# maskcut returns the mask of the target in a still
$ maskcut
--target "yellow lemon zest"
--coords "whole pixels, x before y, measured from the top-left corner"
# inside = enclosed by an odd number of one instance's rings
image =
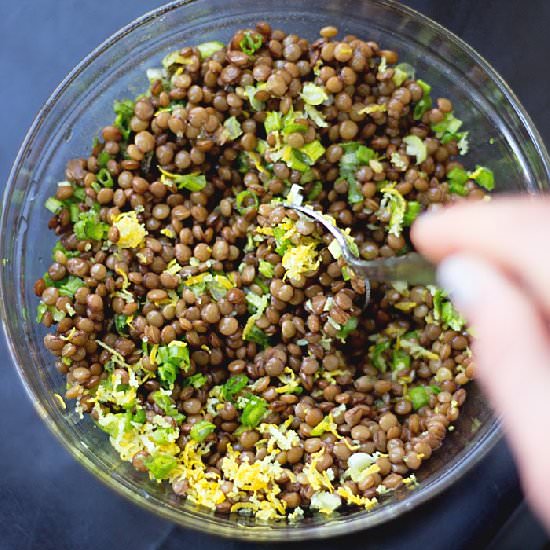
[[[317,244],[316,242],[311,242],[306,244],[300,244],[297,246],[289,248],[284,254],[282,258],[282,264],[286,271],[284,278],[286,280],[287,277],[295,278],[299,278],[302,274],[317,270],[320,264],[320,256],[318,251],[316,250]]]
[[[346,500],[347,504],[352,504],[364,507],[367,511],[372,509],[378,502],[376,498],[370,499],[366,497],[361,497],[354,494],[348,486],[342,485],[337,489],[336,493]]]
[[[117,228],[119,232],[119,239],[116,244],[121,248],[138,248],[148,233],[144,225],[140,224],[135,211],[128,211],[120,214],[114,218],[113,226]]]
[[[156,360],[159,346],[158,344],[154,344],[152,347],[149,358],[152,365],[156,364]]]

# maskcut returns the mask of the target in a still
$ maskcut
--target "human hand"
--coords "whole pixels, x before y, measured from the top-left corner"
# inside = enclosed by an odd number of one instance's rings
[[[449,292],[455,304],[468,320],[475,332],[474,352],[476,359],[476,375],[496,410],[502,417],[502,422],[518,464],[521,478],[527,498],[546,525],[550,529],[550,441],[547,434],[550,421],[550,261],[550,198],[498,198],[488,203],[466,203],[420,217],[412,229],[412,239],[418,249],[430,259],[439,263],[438,275],[441,286]]]

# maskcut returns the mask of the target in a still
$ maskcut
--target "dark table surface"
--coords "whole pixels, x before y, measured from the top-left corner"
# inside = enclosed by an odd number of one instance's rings
[[[228,541],[178,528],[136,507],[110,491],[74,461],[41,422],[24,392],[8,354],[4,341],[0,336],[0,363],[2,370],[0,396],[0,549],[83,550],[100,549],[167,550],[192,545],[197,549],[237,548],[261,546]],[[3,188],[18,148],[37,111],[67,72],[104,39],[139,15],[164,3],[158,0],[0,0],[0,146],[0,184]],[[323,542],[329,548],[466,548],[543,548],[546,536],[523,504],[515,466],[503,441],[458,485],[397,523],[354,536]],[[546,141],[550,139],[550,74],[547,69],[546,53],[550,50],[550,1],[536,0],[521,3],[514,0],[410,0],[405,2],[454,31],[487,58],[510,84],[528,110]]]

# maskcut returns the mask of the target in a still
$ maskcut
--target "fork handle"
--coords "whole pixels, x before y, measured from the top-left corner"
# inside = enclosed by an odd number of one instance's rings
[[[404,281],[414,285],[437,285],[435,266],[425,258],[416,252],[412,252],[404,255],[387,258],[382,258],[370,261],[354,261],[352,267],[356,274],[366,279],[379,282]]]

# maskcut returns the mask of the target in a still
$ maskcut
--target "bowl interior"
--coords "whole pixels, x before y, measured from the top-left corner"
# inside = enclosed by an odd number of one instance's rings
[[[335,23],[343,34],[355,34],[399,51],[400,59],[414,65],[419,76],[433,85],[433,94],[451,98],[471,135],[471,151],[466,162],[483,164],[494,169],[499,193],[526,190],[533,192],[545,188],[550,173],[546,152],[531,122],[498,76],[481,58],[442,28],[402,6],[381,0],[343,0],[312,3],[307,0],[294,0],[283,5],[275,0],[227,2],[223,0],[197,0],[188,2],[178,2],[145,16],[107,41],[91,55],[64,81],[41,112],[20,152],[4,198],[2,217],[2,305],[3,321],[14,358],[28,390],[41,416],[80,462],[113,487],[140,504],[186,526],[237,538],[283,540],[329,536],[371,526],[399,515],[449,485],[486,452],[498,437],[496,422],[474,383],[469,388],[469,399],[445,446],[417,473],[422,485],[414,492],[399,492],[372,512],[343,514],[327,520],[309,519],[296,526],[255,524],[250,518],[217,516],[178,500],[165,485],[155,484],[120,460],[107,441],[107,437],[87,419],[80,420],[70,406],[65,410],[56,394],[64,394],[64,384],[42,342],[46,330],[34,322],[36,302],[32,289],[34,281],[46,271],[55,235],[45,230],[50,215],[42,206],[64,175],[64,164],[71,158],[85,155],[99,130],[113,119],[112,100],[135,96],[147,87],[145,68],[158,65],[165,54],[179,46],[211,40],[227,40],[237,28],[250,26],[258,20],[267,20],[275,27],[314,39],[320,27]],[[248,525],[249,529],[234,529],[238,525]]]

